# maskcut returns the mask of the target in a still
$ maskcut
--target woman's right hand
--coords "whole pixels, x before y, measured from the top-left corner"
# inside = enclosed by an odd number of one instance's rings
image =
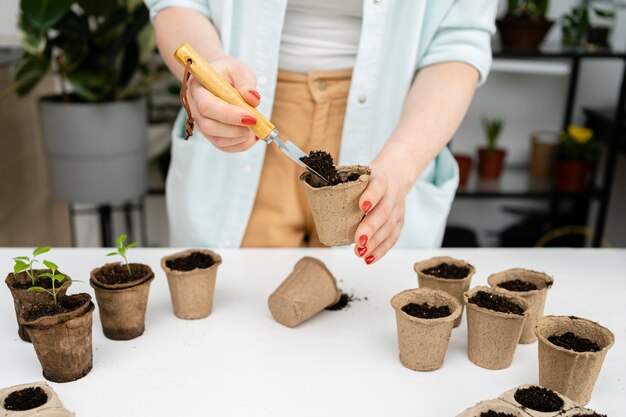
[[[231,153],[245,151],[254,145],[257,139],[252,131],[247,127],[256,124],[256,118],[243,108],[228,103],[217,97],[207,90],[192,76],[188,82],[187,96],[196,128],[215,146],[222,151]],[[242,97],[253,107],[257,107],[260,102],[260,96],[256,89],[256,77],[252,69],[240,60],[229,56],[225,56],[209,61],[210,65],[238,90]]]

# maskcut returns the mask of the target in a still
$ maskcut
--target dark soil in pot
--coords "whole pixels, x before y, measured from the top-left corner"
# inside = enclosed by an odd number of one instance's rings
[[[345,176],[340,175],[335,166],[331,155],[324,151],[311,151],[308,156],[305,156],[299,159],[330,182],[325,185],[337,185],[343,183],[359,180],[360,174],[356,173],[351,173]]]
[[[595,413],[595,412],[591,414],[576,414],[571,417],[607,417],[607,415]]]
[[[600,348],[597,343],[593,341],[583,337],[578,336],[572,332],[567,332],[561,335],[553,335],[548,337],[548,340],[555,345],[570,350],[577,352],[596,352],[600,350]]]
[[[106,286],[112,286],[131,283],[145,279],[153,272],[147,265],[135,263],[129,263],[130,273],[125,264],[117,263],[112,264],[107,264],[93,272],[93,277],[97,282]]]
[[[196,269],[205,269],[210,267],[215,264],[214,260],[210,255],[200,252],[193,252],[188,255],[184,257],[177,258],[171,259],[166,260],[166,266],[172,270],[181,271],[190,271]]]
[[[45,404],[48,400],[48,396],[41,387],[30,387],[13,392],[6,397],[3,405],[6,410],[15,411],[24,411],[33,409]]]
[[[526,292],[536,290],[537,286],[533,283],[525,281],[518,279],[513,279],[515,280],[507,281],[503,282],[497,285],[498,287],[503,288],[510,291],[519,292]]]
[[[442,263],[437,266],[422,270],[423,273],[441,278],[448,279],[463,279],[467,277],[470,272],[470,268],[463,266],[459,266],[451,264],[446,263]]]
[[[402,311],[414,317],[428,319],[433,319],[437,318],[446,317],[451,314],[450,308],[446,305],[438,306],[432,306],[427,303],[410,303],[401,308]]]
[[[491,410],[487,411],[480,414],[480,417],[517,417],[511,414],[507,413],[498,412]]]
[[[490,310],[499,312],[508,313],[519,315],[523,315],[525,310],[520,306],[504,297],[496,294],[491,294],[484,291],[479,291],[474,296],[469,299],[469,302]]]
[[[544,412],[553,412],[560,411],[564,405],[564,401],[554,392],[546,388],[535,386],[530,387],[517,390],[514,396],[515,400],[524,407],[537,411]]]

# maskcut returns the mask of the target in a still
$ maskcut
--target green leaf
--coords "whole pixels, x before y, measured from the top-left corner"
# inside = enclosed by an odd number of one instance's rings
[[[18,95],[23,96],[30,92],[40,81],[46,75],[49,65],[49,61],[33,55],[25,54],[15,67],[14,74],[14,79],[17,84],[17,87],[16,91]]]
[[[51,273],[42,273],[37,276],[38,277],[45,277],[53,279],[54,277],[55,276]]]
[[[139,244],[136,242],[134,242],[130,244],[127,247],[127,249],[130,248],[137,246]]]
[[[28,292],[32,292],[39,291],[48,292],[48,290],[42,287],[38,286],[32,286],[27,289]]]
[[[40,247],[36,248],[33,252],[33,255],[36,256],[49,252],[52,248],[51,246],[43,246],[45,247]],[[45,264],[45,261],[44,262]]]
[[[58,282],[60,282],[64,280],[65,276],[66,275],[60,274],[56,274],[51,278]]]
[[[126,234],[122,234],[116,239],[116,243],[119,245],[122,245],[125,240],[127,239],[127,235]]]
[[[17,260],[30,261],[30,258],[26,256],[20,256],[12,258],[13,260]]]
[[[123,246],[119,248],[118,251],[120,255],[120,256],[125,257],[126,253],[126,247],[123,247]]]
[[[45,260],[43,262],[45,266],[49,269],[53,271],[55,271],[58,269],[58,265],[57,265],[51,261]]]
[[[91,15],[98,16],[107,16],[112,13],[118,4],[118,0],[76,0],[85,13]]]
[[[51,26],[57,22],[70,10],[73,0],[21,0],[21,12],[29,17],[28,18],[32,25],[40,29],[45,30],[49,29]]]
[[[14,274],[17,274],[26,270],[29,268],[29,264],[26,263],[20,260],[16,260],[15,263],[13,271],[14,271]]]
[[[131,42],[123,52],[122,60],[119,64],[118,75],[116,82],[118,86],[123,87],[129,84],[131,80],[138,70],[139,66],[139,49],[136,42]]]
[[[107,256],[113,256],[118,255],[118,252],[111,252],[106,255]]]
[[[102,98],[97,92],[101,90],[107,84],[106,75],[102,71],[98,72],[88,68],[80,68],[68,74],[68,79],[74,88],[76,93],[82,98],[87,101],[96,101]]]

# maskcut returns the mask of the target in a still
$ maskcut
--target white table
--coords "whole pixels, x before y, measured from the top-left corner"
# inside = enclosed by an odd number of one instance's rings
[[[546,314],[576,315],[600,322],[616,334],[616,345],[609,351],[589,406],[613,417],[626,415],[626,325],[623,305],[626,300],[626,250],[515,249],[441,250],[432,251],[396,250],[372,266],[367,266],[348,250],[220,250],[224,263],[219,269],[213,313],[206,319],[194,321],[178,320],[172,313],[165,276],[159,265],[160,256],[173,253],[176,249],[132,249],[129,261],[147,263],[157,274],[151,288],[144,336],[131,341],[111,341],[103,337],[97,309],[94,314],[94,364],[92,372],[79,381],[63,384],[52,384],[67,408],[84,417],[113,416],[379,416],[455,416],[465,408],[522,383],[537,383],[537,344],[519,345],[511,368],[494,372],[474,366],[466,357],[466,322],[453,331],[443,368],[433,372],[413,372],[399,363],[394,313],[388,301],[396,292],[418,286],[412,263],[436,255],[448,255],[468,260],[478,269],[472,285],[485,285],[488,274],[512,267],[524,267],[547,272],[555,277],[555,284],[547,297]],[[291,270],[296,261],[307,254],[322,259],[337,278],[343,290],[365,300],[353,302],[349,308],[336,312],[325,311],[293,330],[275,323],[267,307],[267,297]],[[0,291],[0,387],[44,379],[32,346],[19,340],[10,293],[6,288]],[[62,271],[86,283],[73,285],[71,292],[93,292],[87,283],[89,270],[108,261],[106,249],[53,249],[47,258],[59,264]],[[9,259],[30,250],[0,249],[0,262],[5,273],[11,269]]]

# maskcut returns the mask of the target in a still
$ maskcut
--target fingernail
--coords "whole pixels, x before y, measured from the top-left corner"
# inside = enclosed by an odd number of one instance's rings
[[[242,116],[241,121],[242,124],[247,125],[255,125],[257,121],[255,117],[246,115],[247,116]]]
[[[362,206],[362,211],[366,214],[370,211],[372,207],[372,203],[369,201],[365,201]]]
[[[259,139],[259,137],[255,135],[255,140],[258,141]]]
[[[361,247],[357,249],[358,255],[359,257],[363,257],[367,251],[367,248],[365,247]]]
[[[260,95],[258,91],[252,89],[247,91],[249,92],[249,93],[254,96],[259,100],[260,100]]]
[[[359,244],[361,247],[365,247],[368,241],[368,237],[365,235],[361,235],[359,238]]]
[[[368,265],[374,262],[375,258],[375,256],[373,255],[368,256],[365,260],[366,264],[368,264]]]

